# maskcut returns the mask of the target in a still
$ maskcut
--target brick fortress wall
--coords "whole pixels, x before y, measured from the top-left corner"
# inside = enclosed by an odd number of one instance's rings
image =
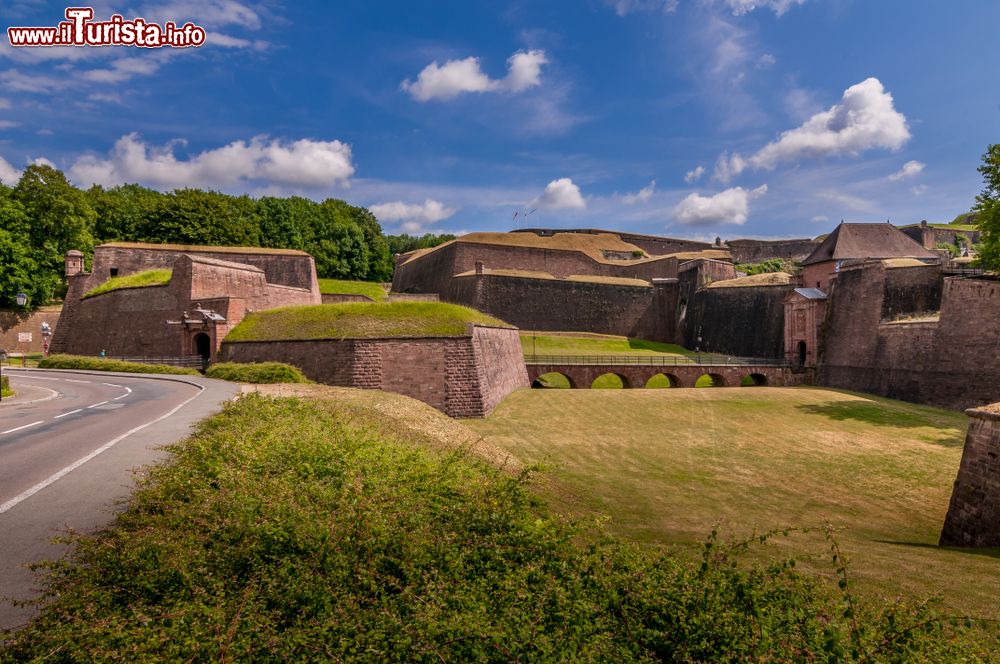
[[[221,354],[224,361],[243,362],[281,361],[300,367],[309,378],[324,384],[391,391],[418,399],[453,417],[485,417],[510,391],[529,385],[517,329],[495,328],[476,325],[467,336],[370,339],[347,339],[223,342]]]
[[[688,302],[683,327],[684,335],[683,344],[686,348],[746,357],[784,358],[784,308],[782,301],[793,289],[793,285],[773,285],[768,286],[715,287],[698,289]]]
[[[819,383],[826,386],[869,392],[908,401],[958,409],[1000,401],[1000,282],[991,279],[943,278],[938,267],[887,269],[878,262],[843,270],[837,275],[830,297],[821,350]],[[892,320],[906,315],[915,315],[913,320]],[[922,316],[939,310],[939,318]]]
[[[5,310],[0,311],[0,349],[5,349],[8,353],[17,352],[40,353],[43,349],[43,338],[41,332],[41,323],[47,322],[53,331],[57,328],[62,308],[56,307],[42,309],[30,312]],[[18,335],[22,332],[28,332],[32,334],[32,343],[23,344],[18,342]]]
[[[758,263],[769,259],[778,258],[795,261],[803,261],[820,243],[814,240],[806,239],[776,240],[770,241],[741,239],[727,241],[726,245],[732,254],[734,263]]]
[[[1000,404],[993,404],[990,408],[966,410],[970,420],[961,462],[940,540],[941,546],[1000,547]]]

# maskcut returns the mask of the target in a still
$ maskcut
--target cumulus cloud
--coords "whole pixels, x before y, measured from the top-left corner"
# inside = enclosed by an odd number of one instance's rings
[[[136,57],[138,58],[123,58],[114,60],[109,68],[89,70],[81,73],[80,78],[87,81],[102,83],[120,83],[137,76],[151,75],[159,71],[160,63],[154,59]]]
[[[174,153],[175,146],[184,142],[171,142],[164,146],[150,146],[143,142],[136,133],[120,137],[107,159],[88,156],[77,160],[68,171],[72,179],[83,185],[98,184],[110,186],[127,182],[139,182],[153,186],[169,188],[190,186],[203,187],[222,187],[252,181],[302,188],[322,188],[344,183],[354,174],[350,145],[337,141],[322,141],[304,139],[288,142],[259,135],[247,141],[235,141],[223,147],[204,151],[180,160]]]
[[[783,132],[778,139],[768,144],[752,156],[745,158],[738,154],[729,155],[725,153],[719,158],[714,176],[718,181],[727,182],[744,171],[748,166],[758,169],[773,170],[779,163],[805,157],[817,157],[833,155],[857,155],[868,150],[878,148],[899,150],[911,137],[905,116],[895,109],[892,96],[877,78],[870,78],[847,89],[843,94],[841,101],[827,110],[815,114],[797,128]]]
[[[694,169],[686,173],[684,177],[684,181],[689,184],[692,184],[698,181],[702,177],[705,172],[705,168],[700,165]]]
[[[829,221],[829,217],[825,215],[817,215],[811,218],[811,222],[818,223],[824,223]]]
[[[577,185],[569,178],[560,178],[549,183],[542,194],[532,204],[540,208],[553,209],[582,209],[586,207],[586,203]]]
[[[653,180],[645,187],[644,187],[635,193],[626,194],[622,199],[625,204],[630,205],[634,205],[640,203],[645,203],[649,201],[655,191],[657,181]]]
[[[21,172],[19,171],[2,157],[0,157],[0,182],[10,186],[16,184],[20,178]]]
[[[148,20],[160,22],[174,21],[180,24],[189,21],[211,28],[231,25],[253,30],[261,29],[262,21],[258,13],[248,5],[232,0],[169,0],[165,2],[151,3],[143,6],[139,14]]]
[[[449,60],[442,65],[435,61],[425,67],[418,75],[416,81],[404,80],[400,86],[415,99],[422,102],[433,100],[450,100],[464,93],[505,92],[518,93],[541,84],[541,69],[548,61],[543,50],[518,51],[507,60],[508,74],[502,79],[492,79],[482,71],[479,58],[471,57],[460,60]]]
[[[688,195],[674,208],[673,215],[680,223],[688,225],[711,225],[723,223],[741,225],[747,221],[749,214],[749,202],[764,195],[767,191],[767,184],[748,191],[741,187],[730,188],[712,196],[705,196],[695,193]]]
[[[777,16],[781,16],[793,6],[805,4],[805,0],[724,0],[726,5],[731,9],[733,15],[740,16],[751,12],[759,8],[764,8],[771,9]]]
[[[915,160],[911,160],[904,164],[903,168],[887,177],[891,181],[898,181],[916,176],[924,170],[926,164]]]
[[[382,203],[370,206],[369,210],[381,221],[387,223],[397,223],[402,222],[402,227],[409,232],[415,232],[420,230],[425,226],[449,218],[455,213],[456,209],[447,207],[439,201],[428,198],[421,204],[408,204],[401,201]]]
[[[911,193],[915,196],[920,196],[926,192],[928,187],[922,184],[923,185],[918,185],[911,188]]]

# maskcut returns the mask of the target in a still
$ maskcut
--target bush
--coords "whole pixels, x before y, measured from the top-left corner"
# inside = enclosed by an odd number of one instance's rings
[[[252,363],[227,363],[216,363],[207,370],[205,375],[210,378],[235,382],[260,384],[273,383],[311,383],[303,374],[299,368],[288,364],[276,362]]]
[[[222,413],[201,424],[195,435],[172,449],[173,461],[141,475],[137,494],[112,527],[95,535],[77,535],[75,559],[50,565],[48,596],[53,601],[38,618],[0,644],[0,660],[117,661],[770,661],[954,661],[968,649],[960,628],[953,628],[922,606],[912,610],[898,604],[868,610],[853,600],[839,549],[832,543],[841,592],[796,572],[793,560],[761,566],[740,559],[751,542],[723,545],[714,532],[691,563],[616,542],[547,512],[525,486],[526,476],[512,477],[456,451],[421,447],[404,434],[380,429],[374,415],[338,408],[338,403],[266,398],[253,393],[225,406]]]
[[[147,364],[102,358],[68,355],[52,355],[41,360],[38,365],[40,368],[59,369],[70,369],[117,372],[159,374],[194,375],[201,375],[196,369],[163,365]]]
[[[13,396],[13,392],[10,388],[10,382],[8,376],[3,376],[0,380],[0,394],[4,397]]]

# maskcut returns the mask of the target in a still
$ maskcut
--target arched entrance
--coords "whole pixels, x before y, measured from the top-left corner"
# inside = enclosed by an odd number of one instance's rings
[[[806,341],[799,341],[797,348],[797,356],[798,366],[804,366],[806,361],[807,351]]]
[[[534,389],[570,389],[574,387],[572,380],[567,375],[557,372],[552,372],[543,374],[534,380],[530,386]]]
[[[627,389],[630,387],[629,382],[626,377],[615,373],[607,373],[597,377],[592,383],[590,389]]]
[[[747,387],[748,386],[765,386],[768,384],[766,375],[759,373],[752,373],[742,378],[741,382],[741,386]]]
[[[195,353],[200,356],[206,365],[210,362],[212,349],[210,336],[206,333],[202,332],[195,335],[193,339],[193,346]]]

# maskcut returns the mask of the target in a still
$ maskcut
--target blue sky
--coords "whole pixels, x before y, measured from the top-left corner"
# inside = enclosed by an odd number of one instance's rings
[[[163,190],[190,185],[236,193],[337,197],[374,209],[387,232],[509,230],[515,210],[532,210],[531,226],[599,227],[694,238],[801,237],[823,234],[839,221],[946,221],[969,207],[982,182],[975,168],[988,143],[999,140],[1000,90],[991,29],[1000,22],[1000,4],[991,0],[938,3],[897,0],[603,0],[491,2],[241,2],[234,0],[95,2],[96,16],[199,23],[209,31],[207,45],[194,49],[85,48],[19,49],[0,44],[0,179],[9,183],[26,164],[42,159],[62,169],[79,185],[138,182]],[[63,18],[64,4],[0,1],[0,26],[54,26]]]

